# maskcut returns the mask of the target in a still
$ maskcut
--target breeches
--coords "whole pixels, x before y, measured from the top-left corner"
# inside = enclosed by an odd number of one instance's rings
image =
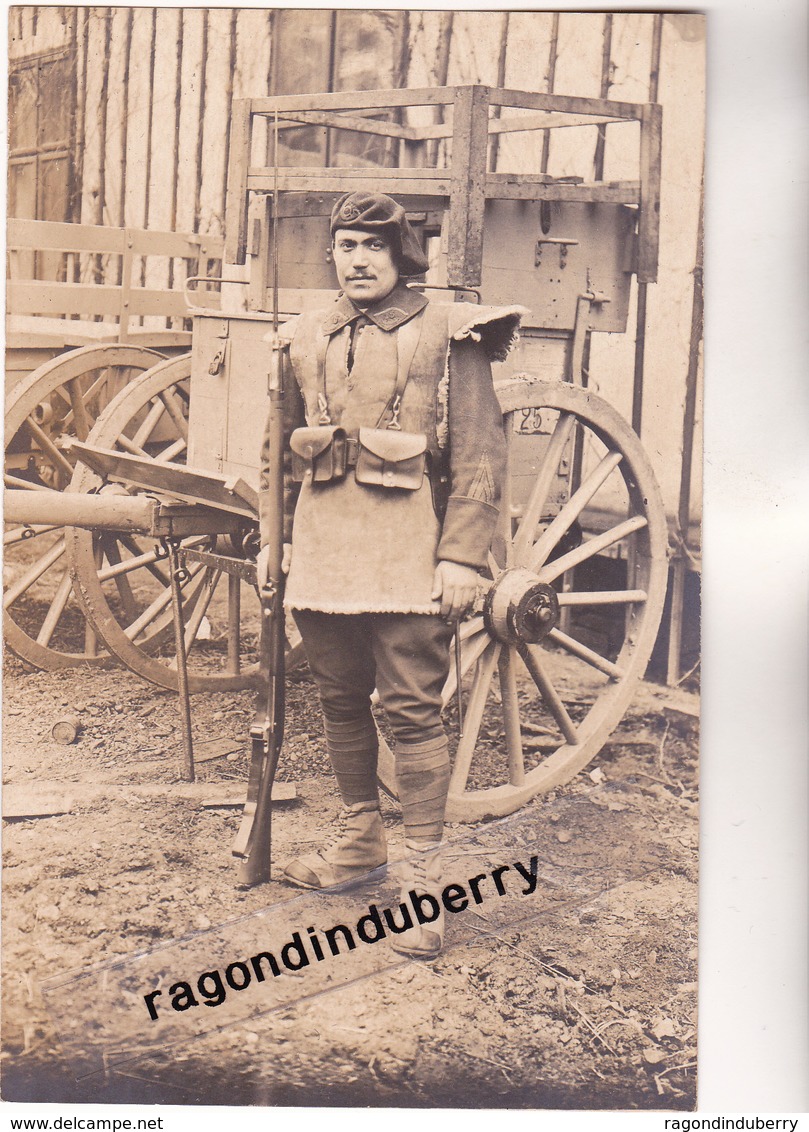
[[[442,617],[426,614],[334,614],[294,609],[293,615],[301,633],[311,671],[318,686],[325,720],[336,722],[355,719],[368,712],[370,696],[377,689],[395,738],[402,743],[412,743],[443,736],[441,692],[448,674],[452,628]]]

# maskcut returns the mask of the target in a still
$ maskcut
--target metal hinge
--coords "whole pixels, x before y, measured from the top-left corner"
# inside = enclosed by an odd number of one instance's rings
[[[229,343],[229,320],[223,320],[220,330],[216,337],[220,340],[220,344],[209,365],[208,370],[209,375],[213,376],[217,376],[224,366],[226,362]]]

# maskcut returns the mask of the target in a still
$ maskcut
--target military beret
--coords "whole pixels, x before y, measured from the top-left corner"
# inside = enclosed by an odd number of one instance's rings
[[[407,276],[420,275],[428,269],[428,263],[402,206],[385,194],[360,191],[347,194],[338,199],[331,214],[330,229],[332,237],[338,229],[360,230],[371,233],[379,233],[385,236],[394,248],[400,273]]]

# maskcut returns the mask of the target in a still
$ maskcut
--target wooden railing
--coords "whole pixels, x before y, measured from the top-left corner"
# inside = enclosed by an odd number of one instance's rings
[[[183,289],[187,277],[219,275],[224,239],[216,236],[16,219],[9,219],[7,231],[8,274],[7,293],[7,314],[110,322],[116,324],[120,341],[126,341],[134,324],[151,315],[168,320],[188,317],[188,306]],[[38,267],[43,253],[61,253],[55,272],[51,261],[49,274],[58,278],[36,278],[43,273]],[[110,263],[110,257],[119,259],[117,264]]]

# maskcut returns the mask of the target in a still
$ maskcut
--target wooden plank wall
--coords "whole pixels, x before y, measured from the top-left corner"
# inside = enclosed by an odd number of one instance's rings
[[[274,12],[260,9],[17,7],[10,12],[10,55],[12,59],[76,42],[79,81],[75,162],[79,171],[80,203],[76,218],[86,222],[223,233],[225,170],[231,97],[262,95],[270,91]],[[668,513],[677,512],[683,437],[671,422],[683,420],[704,133],[704,17],[689,14],[418,11],[394,13],[366,10],[368,20],[400,21],[406,49],[396,63],[411,85],[480,82],[542,91],[646,101],[654,88],[653,51],[656,21],[661,21],[658,97],[664,108],[661,268],[658,283],[649,287],[642,434],[660,478]],[[502,137],[497,144],[496,168],[592,177],[601,164],[605,179],[635,175],[639,133],[636,125],[608,125],[601,141],[595,127]],[[593,335],[590,363],[590,382],[628,418],[631,413],[635,326],[632,315],[627,335]],[[151,261],[141,267],[143,283],[181,283],[179,263]],[[701,417],[698,412],[693,464],[692,519],[699,519],[701,480]],[[119,260],[82,260],[83,277],[119,281]],[[410,118],[414,122],[437,121],[435,108],[424,108]],[[255,160],[265,159],[266,137],[256,139]]]

